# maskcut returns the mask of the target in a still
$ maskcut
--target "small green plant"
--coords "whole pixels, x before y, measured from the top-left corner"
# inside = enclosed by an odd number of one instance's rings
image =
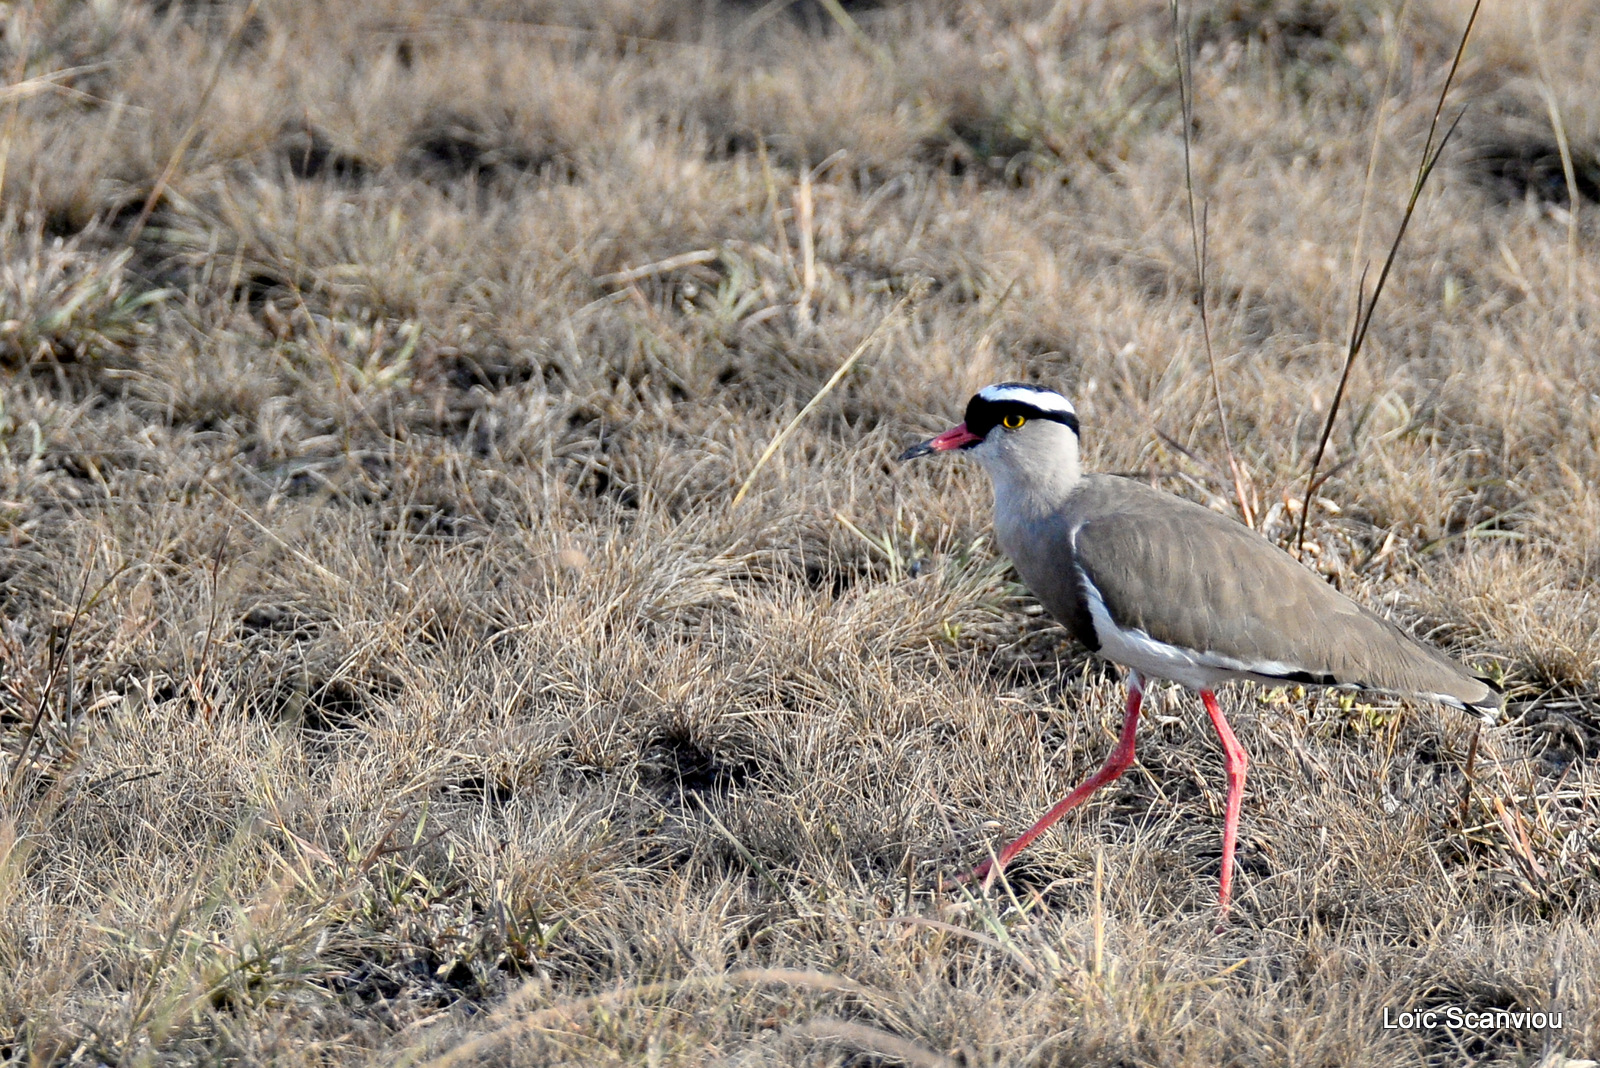
[[[14,369],[41,364],[92,361],[126,353],[153,332],[152,312],[174,292],[166,289],[136,289],[125,270],[132,253],[129,249],[99,254],[85,249],[81,239],[47,238],[37,221],[10,215],[0,225],[0,350],[0,365]]]

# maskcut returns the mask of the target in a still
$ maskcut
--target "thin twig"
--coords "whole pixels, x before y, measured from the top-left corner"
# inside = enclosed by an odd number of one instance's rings
[[[126,239],[126,243],[130,246],[136,242],[156,206],[166,189],[198,131],[224,67],[231,57],[243,31],[257,10],[260,0],[251,0],[230,32],[212,70],[193,117],[172,152],[166,165],[149,194]]]
[[[693,975],[678,979],[627,985],[614,990],[561,1002],[520,1017],[523,1004],[547,989],[543,983],[531,980],[508,996],[490,1019],[495,1028],[446,1051],[426,1063],[426,1068],[443,1068],[477,1059],[500,1043],[538,1029],[546,1029],[593,1010],[634,1001],[664,999],[682,991],[713,990],[728,986],[773,985],[867,997],[875,991],[842,975],[815,970],[768,968],[752,968],[711,975]]]
[[[127,567],[126,563],[114,571],[97,590],[93,598],[86,596],[92,567],[87,561],[72,612],[58,644],[51,642],[46,678],[34,713],[26,729],[21,746],[7,781],[14,786],[40,734],[40,728],[49,706],[49,700],[64,667],[69,673],[69,688],[71,684],[71,646],[75,632],[84,612]],[[98,550],[98,545],[88,556],[89,561],[93,560]]]
[[[747,494],[757,474],[771,457],[792,434],[807,415],[811,413],[852,368],[889,324],[895,320],[901,311],[920,294],[922,286],[916,285],[877,324],[804,407],[772,440],[760,455],[732,501],[730,509],[737,508]]]
[[[210,611],[202,645],[198,672],[190,674],[190,685],[198,708],[207,724],[214,718],[215,706],[206,695],[208,688],[207,684],[218,618],[218,602],[221,570],[225,551],[231,532],[231,525],[226,527],[216,547],[211,564],[210,579]]]
[[[1371,266],[1364,263],[1355,288],[1356,297],[1351,324],[1350,335],[1347,341],[1347,353],[1357,347],[1361,330],[1362,296],[1365,291],[1365,282]],[[1313,464],[1312,478],[1308,483],[1308,488],[1313,494],[1337,471],[1352,463],[1353,457],[1349,457],[1319,477],[1315,477],[1317,464]],[[1300,556],[1304,527],[1304,508],[1301,509],[1302,521],[1296,543],[1293,548],[1296,558]],[[1316,459],[1319,463],[1322,457],[1322,451],[1319,447]],[[1347,360],[1346,369],[1347,374],[1349,365]],[[1341,396],[1343,379],[1341,378]]]
[[[1352,315],[1358,319],[1360,312],[1359,302],[1364,289],[1364,277],[1368,269],[1364,257],[1367,227],[1369,222],[1373,188],[1382,144],[1386,111],[1399,64],[1401,41],[1409,6],[1408,0],[1401,0],[1395,15],[1392,30],[1385,35],[1389,56],[1382,93],[1379,99],[1362,185],[1362,196],[1358,216],[1355,241],[1351,250],[1350,275],[1353,281],[1360,264],[1361,283],[1352,288],[1357,300]]]
[[[1539,19],[1540,5],[1529,5],[1528,16],[1538,62],[1541,93],[1547,108],[1562,164],[1563,173],[1569,197],[1567,285],[1566,290],[1569,323],[1576,324],[1576,286],[1580,205],[1572,153],[1551,78]]]
[[[933,929],[965,938],[1010,956],[1036,977],[1043,977],[1044,972],[1013,943],[1004,943],[999,940],[961,926],[930,918],[906,915],[882,919],[880,923],[899,923]]]
[[[16,61],[8,89],[13,89],[24,82],[32,43],[29,37],[31,20],[18,9],[9,17],[6,29],[6,38],[9,46],[14,41]],[[3,194],[11,147],[15,134],[22,93],[7,92],[8,106],[3,130],[0,134],[0,196]],[[36,14],[30,8],[29,15]]]
[[[822,1041],[831,1041],[855,1047],[874,1063],[881,1057],[916,1068],[955,1068],[957,1061],[893,1033],[855,1021],[831,1017],[819,1017],[790,1025],[784,1033]],[[856,1063],[854,1057],[847,1063]]]
[[[113,66],[109,61],[58,69],[44,74],[14,82],[0,89],[0,100],[24,99],[48,91],[71,91],[71,87],[64,83],[81,74],[97,72]],[[80,97],[102,103],[106,102],[89,94],[79,93]]]
[[[885,73],[892,73],[894,66],[893,61],[886,49],[874,43],[844,8],[840,0],[819,0],[821,5],[835,22],[851,39],[854,44],[873,59]]]
[[[768,209],[774,233],[774,238],[789,276],[791,288],[799,289],[800,276],[796,266],[779,205],[777,188],[764,137],[757,137],[757,151],[768,201]]]
[[[605,286],[625,286],[644,279],[671,272],[685,267],[701,265],[713,262],[722,255],[718,250],[706,249],[674,255],[659,261],[613,273],[597,276],[595,282]]]
[[[1174,0],[1171,5],[1174,48],[1178,68],[1183,137],[1186,198],[1193,254],[1197,276],[1199,313],[1219,426],[1241,516],[1246,525],[1255,527],[1255,513],[1245,486],[1246,480],[1232,445],[1214,354],[1207,303],[1207,237],[1208,205],[1203,205],[1197,217],[1191,158],[1191,132],[1193,103],[1192,62],[1189,56],[1191,44],[1188,34],[1181,24],[1178,1]]]
[[[1465,112],[1464,107],[1445,131],[1436,148],[1434,142],[1448,93],[1453,83],[1482,2],[1476,0],[1461,37],[1434,111],[1411,191],[1395,237],[1381,269],[1372,294],[1363,305],[1360,288],[1357,293],[1357,323],[1354,328],[1341,375],[1309,472],[1293,549],[1298,557],[1303,544],[1316,483],[1316,476],[1343,398],[1354,362],[1362,347],[1375,309],[1425,185]]]
[[[1458,823],[1464,832],[1467,826],[1466,820],[1471,799],[1472,778],[1480,741],[1481,720],[1474,719],[1467,757],[1463,772],[1463,778],[1458,816]]]
[[[281,549],[291,555],[329,581],[342,587],[347,587],[351,584],[347,579],[329,570],[303,551],[285,541],[242,506],[228,497],[220,488],[207,479],[202,479],[200,485],[209,490],[222,502],[230,507]]]
[[[698,793],[693,796],[704,814],[745,863],[749,867],[780,896],[789,896],[792,892],[777,880],[769,868],[745,846],[710,808]]]
[[[801,292],[795,311],[795,323],[803,331],[811,328],[811,304],[817,281],[814,235],[814,204],[811,169],[803,164],[799,170],[799,180],[793,199],[794,208],[793,215],[801,253]]]

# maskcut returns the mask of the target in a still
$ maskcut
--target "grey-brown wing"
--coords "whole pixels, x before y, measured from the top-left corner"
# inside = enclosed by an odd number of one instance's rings
[[[1083,521],[1074,525],[1073,556],[1101,596],[1114,623],[1142,631],[1158,641],[1248,665],[1253,673],[1288,680],[1443,696],[1473,707],[1494,707],[1500,702],[1492,689],[1442,653],[1412,639],[1399,628],[1345,596],[1249,528],[1199,506],[1122,479],[1120,486],[1103,479],[1079,505]]]

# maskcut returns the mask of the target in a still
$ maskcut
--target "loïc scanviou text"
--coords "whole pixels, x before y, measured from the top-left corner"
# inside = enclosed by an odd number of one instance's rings
[[[1406,1030],[1444,1028],[1455,1030],[1475,1030],[1488,1031],[1506,1029],[1529,1030],[1561,1030],[1563,1026],[1563,1012],[1555,1012],[1499,1009],[1487,1010],[1469,1010],[1456,1005],[1428,1009],[1397,1011],[1385,1007],[1383,1011],[1383,1029],[1399,1029]]]

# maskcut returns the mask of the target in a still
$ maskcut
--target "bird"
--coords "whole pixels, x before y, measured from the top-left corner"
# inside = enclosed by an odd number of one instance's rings
[[[1066,814],[1131,767],[1142,699],[1148,680],[1167,680],[1198,692],[1223,749],[1227,786],[1219,894],[1220,914],[1229,912],[1237,833],[1249,760],[1216,699],[1216,687],[1234,681],[1327,687],[1415,696],[1494,720],[1503,702],[1500,688],[1339,591],[1257,532],[1234,519],[1131,478],[1082,471],[1078,412],[1065,395],[1043,386],[1007,381],[987,386],[969,399],[962,423],[903,452],[901,462],[945,452],[971,455],[992,480],[996,540],[1029,590],[1086,648],[1127,671],[1127,699],[1119,739],[1104,765],[1017,838],[961,879],[989,885],[1013,858]]]

